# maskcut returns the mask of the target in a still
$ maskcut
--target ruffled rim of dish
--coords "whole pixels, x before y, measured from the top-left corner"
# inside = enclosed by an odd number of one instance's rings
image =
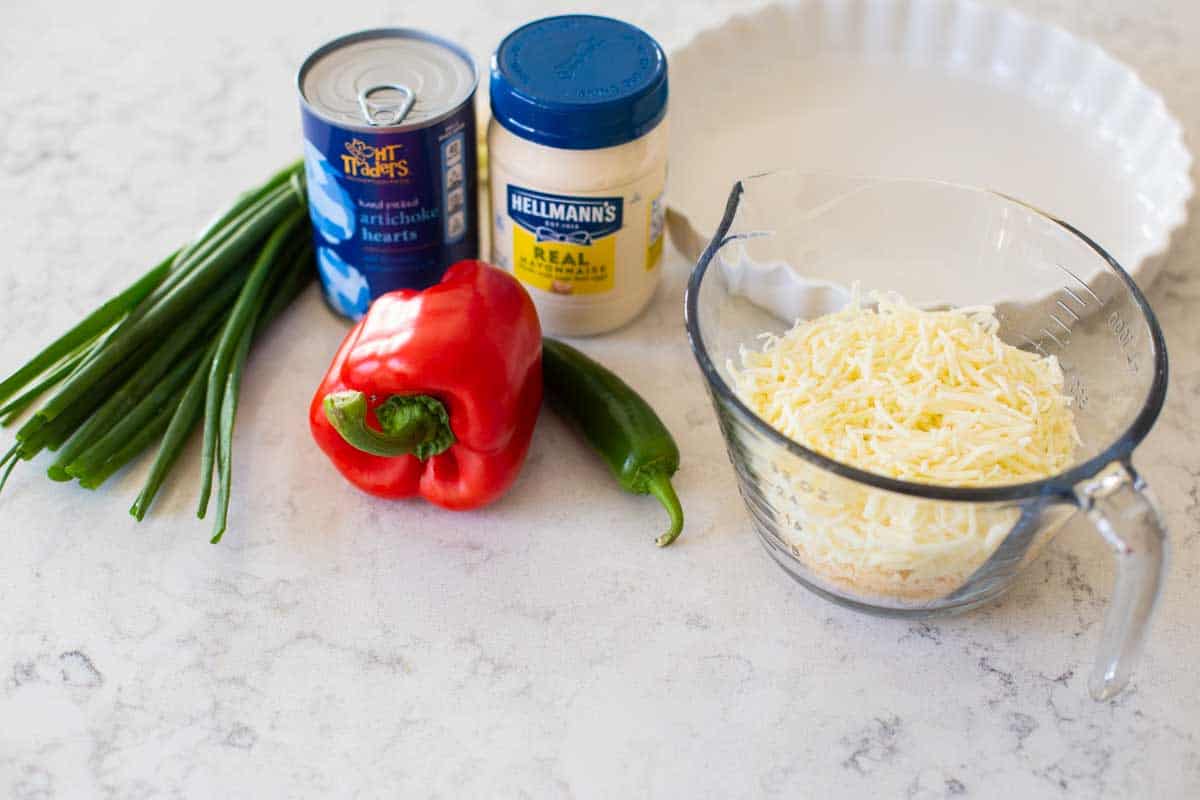
[[[986,79],[1000,88],[1013,87],[1043,107],[1063,108],[1098,127],[1100,138],[1120,152],[1125,169],[1135,174],[1136,202],[1148,211],[1147,220],[1159,222],[1155,230],[1139,230],[1140,251],[1127,267],[1147,284],[1157,275],[1149,265],[1167,255],[1173,235],[1188,221],[1188,205],[1195,191],[1190,172],[1194,158],[1185,143],[1182,124],[1170,112],[1162,95],[1144,82],[1137,72],[1091,41],[1076,36],[1060,26],[1035,20],[1015,10],[991,6],[972,0],[898,0],[888,3],[859,0],[832,2],[778,3],[741,14],[701,31],[669,55],[673,63],[709,49],[712,42],[734,31],[759,28],[774,15],[785,18],[776,23],[797,34],[791,45],[801,51],[808,46],[874,58],[897,59],[920,66],[941,66],[955,73]],[[708,239],[680,209],[672,208],[671,232],[683,250]]]

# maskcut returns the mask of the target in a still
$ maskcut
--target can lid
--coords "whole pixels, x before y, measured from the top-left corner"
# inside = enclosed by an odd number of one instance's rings
[[[666,114],[668,88],[666,55],[656,41],[637,27],[611,18],[587,15],[566,15],[537,20],[515,30],[504,39],[491,60],[490,99],[494,119],[519,137],[552,147],[568,149],[592,149],[619,145],[640,137],[655,127]]]
[[[382,128],[400,131],[432,124],[453,113],[472,96],[478,80],[474,61],[464,49],[443,39],[412,29],[393,28],[362,31],[338,38],[315,51],[303,64],[298,75],[298,88],[303,102],[322,119],[350,129],[376,130]]]

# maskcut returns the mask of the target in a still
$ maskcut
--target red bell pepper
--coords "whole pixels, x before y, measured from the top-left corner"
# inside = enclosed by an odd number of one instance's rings
[[[477,260],[453,264],[441,282],[423,291],[398,290],[375,299],[364,318],[348,333],[310,405],[310,426],[316,442],[349,481],[371,494],[388,498],[417,496],[449,509],[471,509],[498,499],[515,480],[528,449],[542,399],[541,332],[535,308],[525,289],[509,274]]]

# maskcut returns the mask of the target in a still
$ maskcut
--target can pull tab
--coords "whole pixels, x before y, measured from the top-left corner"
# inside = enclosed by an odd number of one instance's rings
[[[363,88],[358,94],[358,102],[364,118],[370,126],[388,126],[400,124],[411,110],[415,102],[415,92],[408,87],[397,83],[379,84]],[[399,93],[401,97],[395,98],[390,96],[385,99],[373,99],[371,96],[385,91]]]

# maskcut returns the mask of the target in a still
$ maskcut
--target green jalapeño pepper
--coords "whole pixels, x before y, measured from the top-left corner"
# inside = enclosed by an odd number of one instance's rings
[[[684,522],[682,507],[670,481],[680,462],[679,450],[670,433],[651,407],[627,384],[612,372],[569,345],[550,338],[543,338],[543,375],[545,395],[551,407],[580,431],[591,446],[604,460],[622,488],[635,494],[653,494],[668,511],[671,521],[670,529],[655,540],[659,546],[667,546],[679,536]]]

